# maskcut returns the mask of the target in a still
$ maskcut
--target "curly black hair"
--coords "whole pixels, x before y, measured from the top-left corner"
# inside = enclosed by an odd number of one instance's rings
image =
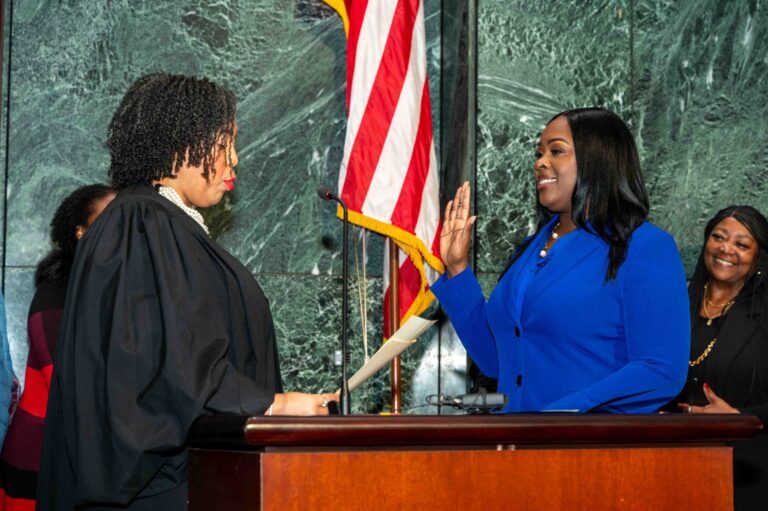
[[[186,162],[193,166],[203,165],[202,175],[207,179],[214,159],[216,146],[222,136],[228,137],[225,143],[234,136],[236,101],[233,93],[205,78],[158,73],[141,76],[131,85],[114,114],[109,126],[105,147],[109,150],[111,158],[109,173],[114,188],[118,190],[134,184],[151,183],[164,177],[173,177]]]
[[[95,202],[115,192],[113,188],[102,184],[93,184],[80,187],[67,196],[58,207],[50,224],[51,228],[50,236],[55,248],[38,264],[35,274],[35,286],[39,285],[41,281],[47,280],[62,286],[66,286],[77,246],[76,232],[78,227],[87,225],[89,216],[94,212]]]

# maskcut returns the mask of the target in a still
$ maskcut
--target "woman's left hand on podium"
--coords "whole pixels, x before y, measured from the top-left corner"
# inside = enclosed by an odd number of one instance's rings
[[[678,403],[678,408],[682,411],[688,413],[709,413],[713,414],[734,413],[741,413],[739,410],[733,407],[724,400],[715,394],[706,382],[703,386],[704,393],[709,403],[704,406],[699,406],[682,403]]]
[[[289,393],[276,394],[273,404],[270,408],[271,413],[267,415],[286,415],[299,416],[322,415],[328,415],[328,403],[332,401],[338,401],[339,397],[338,394],[329,393],[319,394],[313,394],[294,392],[287,392]]]

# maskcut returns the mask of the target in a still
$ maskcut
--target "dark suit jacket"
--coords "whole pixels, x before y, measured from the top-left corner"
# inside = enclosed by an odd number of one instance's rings
[[[736,302],[726,316],[715,347],[705,361],[703,381],[691,382],[694,371],[689,372],[688,383],[675,402],[693,402],[697,404],[698,399],[691,399],[692,395],[701,394],[699,386],[705,382],[709,384],[713,391],[731,405],[746,413],[755,414],[768,426],[768,318],[766,314],[768,287],[766,276],[762,275],[757,278],[751,278],[737,298]],[[734,476],[736,509],[764,509],[768,500],[768,434],[764,433],[750,441],[734,443]],[[691,302],[700,301],[701,297],[690,296]],[[696,357],[701,353],[693,353],[691,358]]]

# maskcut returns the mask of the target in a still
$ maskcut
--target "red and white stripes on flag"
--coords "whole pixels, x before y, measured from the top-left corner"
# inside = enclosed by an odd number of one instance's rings
[[[427,308],[433,299],[428,286],[444,268],[439,257],[440,217],[438,172],[433,139],[430,98],[427,76],[424,13],[423,0],[324,0],[341,14],[347,33],[347,95],[348,117],[344,154],[339,179],[340,196],[347,203],[351,222],[394,239],[401,250],[399,279],[400,285],[400,321]],[[389,292],[388,267],[385,263],[385,298]],[[385,337],[389,337],[387,311],[385,306]]]

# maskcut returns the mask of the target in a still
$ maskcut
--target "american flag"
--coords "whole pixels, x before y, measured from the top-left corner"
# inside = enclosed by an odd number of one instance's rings
[[[400,249],[399,269],[400,315],[401,322],[427,308],[433,299],[428,285],[444,270],[439,255],[440,216],[438,172],[433,137],[430,99],[427,75],[424,12],[423,0],[324,0],[342,16],[347,34],[347,97],[348,117],[345,146],[339,179],[339,193],[348,206],[351,222],[394,239]],[[388,265],[384,264],[385,304],[389,294]],[[388,310],[384,307],[385,338],[390,336]]]

